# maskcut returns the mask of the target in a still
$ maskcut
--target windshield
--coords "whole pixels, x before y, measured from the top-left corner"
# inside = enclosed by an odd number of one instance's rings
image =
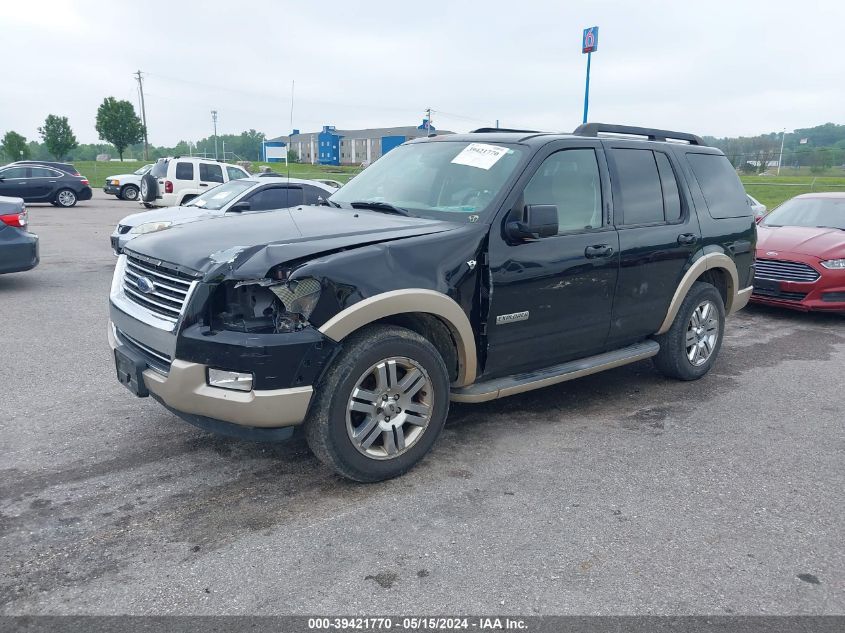
[[[519,146],[451,141],[439,141],[402,145],[392,150],[362,172],[331,196],[330,200],[343,206],[356,202],[379,202],[406,209],[413,215],[440,217],[447,213],[453,216],[459,214],[479,214],[485,211],[509,180],[522,159],[523,151]]]
[[[152,165],[148,164],[140,168],[133,173],[136,175],[143,175],[145,174],[151,169]]]
[[[762,223],[763,226],[827,227],[845,230],[845,198],[796,198],[789,200],[766,216]]]
[[[195,198],[185,206],[192,206],[199,207],[210,210],[219,210],[244,191],[256,185],[253,181],[240,180],[233,180],[225,184],[219,185]]]

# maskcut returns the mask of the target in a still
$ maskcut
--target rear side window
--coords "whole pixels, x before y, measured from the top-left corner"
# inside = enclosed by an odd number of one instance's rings
[[[681,217],[681,200],[677,180],[668,157],[664,154],[660,152],[655,152],[655,158],[658,168],[662,188],[664,208],[664,213],[666,222],[671,223],[679,221]]]
[[[200,163],[200,180],[206,182],[215,182],[222,183],[224,182],[222,169],[220,165],[214,164]]]
[[[240,169],[235,167],[228,166],[226,167],[229,180],[235,180],[245,178],[249,177],[245,172]]]
[[[175,179],[180,180],[194,180],[194,167],[192,163],[184,162],[177,162],[175,172]]]
[[[319,204],[320,200],[325,200],[331,194],[316,187],[308,185],[303,185],[304,193],[304,203],[308,205],[315,205]]]
[[[154,177],[159,178],[166,177],[169,163],[169,160],[162,160],[155,163],[151,169],[150,174]]]
[[[653,152],[649,150],[614,148],[610,152],[615,168],[616,175],[614,191],[615,206],[621,207],[623,225],[634,225],[664,222],[663,196],[661,182]]]
[[[733,167],[725,156],[716,154],[686,153],[687,159],[707,204],[711,218],[726,218],[750,216],[752,211],[748,204],[745,191]]]
[[[44,177],[55,178],[62,177],[63,173],[59,171],[43,167],[31,167],[31,177]]]

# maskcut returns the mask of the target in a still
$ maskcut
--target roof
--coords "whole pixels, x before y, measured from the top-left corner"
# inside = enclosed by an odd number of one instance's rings
[[[415,126],[397,126],[395,127],[371,128],[355,130],[346,130],[336,129],[331,132],[346,139],[359,139],[380,138],[384,136],[411,136],[415,137],[426,136],[426,131]],[[319,136],[322,132],[323,131],[307,132],[295,135],[274,137],[276,138],[267,139],[268,142],[296,142],[304,140],[307,138]],[[445,130],[434,129],[435,133],[439,135],[444,134],[453,134],[453,132]]]
[[[814,192],[803,194],[796,196],[796,198],[824,198],[841,199],[845,199],[845,191],[838,191],[836,192]]]

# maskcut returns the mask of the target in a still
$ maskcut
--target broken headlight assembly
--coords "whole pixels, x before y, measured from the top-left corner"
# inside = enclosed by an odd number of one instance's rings
[[[221,285],[213,303],[212,327],[235,331],[258,333],[281,333],[297,331],[309,326],[308,319],[316,306],[321,294],[321,283],[312,277],[295,280],[279,281],[272,279],[266,279],[251,281],[227,282]]]

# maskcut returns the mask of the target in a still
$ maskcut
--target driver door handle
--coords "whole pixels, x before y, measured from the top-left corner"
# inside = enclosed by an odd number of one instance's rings
[[[585,256],[591,259],[593,258],[608,257],[613,254],[613,248],[607,244],[598,244],[600,245],[587,246],[585,249]]]

